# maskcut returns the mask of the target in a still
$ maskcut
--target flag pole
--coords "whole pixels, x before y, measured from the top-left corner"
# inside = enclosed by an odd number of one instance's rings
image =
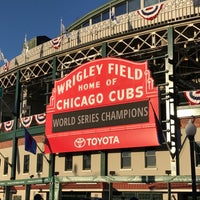
[[[6,64],[8,62],[7,57],[6,59],[2,51],[1,50],[0,48],[0,61],[2,61]]]
[[[36,144],[37,147],[42,154],[44,158],[45,158],[48,163],[50,163],[50,161],[46,156],[44,153],[44,151],[42,151],[42,149],[38,146],[40,145]]]
[[[10,162],[9,163],[7,159],[6,161],[6,158],[0,151],[0,154],[9,166],[12,168],[12,164]]]
[[[62,17],[60,20],[60,34],[62,37],[63,31],[63,26]]]
[[[4,62],[5,58],[3,53],[0,48],[0,60]]]
[[[63,48],[63,43],[64,35],[66,35],[66,33],[65,26],[64,26],[62,18],[60,20],[60,30],[61,44],[61,51]],[[62,63],[61,70],[61,77],[63,77],[63,65]]]
[[[163,132],[163,130],[161,130],[163,139],[167,148],[171,155],[170,147],[167,141],[166,137]],[[160,127],[162,127],[160,122],[159,121],[158,117],[153,106],[151,101],[149,97],[149,102],[153,111],[154,115],[155,116],[157,121],[158,121]]]
[[[25,54],[25,63],[26,63],[28,56],[27,55],[29,48],[27,38],[27,34],[25,34],[24,42],[23,49],[23,50]]]

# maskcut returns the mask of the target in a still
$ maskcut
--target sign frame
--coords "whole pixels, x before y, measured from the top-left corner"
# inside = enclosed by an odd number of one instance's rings
[[[159,106],[158,93],[158,88],[154,86],[154,82],[150,74],[147,61],[143,62],[135,62],[124,59],[107,57],[95,60],[84,64],[78,67],[60,80],[56,80],[52,92],[49,103],[46,108],[46,128],[45,132],[46,136],[45,153],[75,152],[82,151],[101,150],[119,148],[129,148],[151,146],[160,146],[159,140],[158,121]]]

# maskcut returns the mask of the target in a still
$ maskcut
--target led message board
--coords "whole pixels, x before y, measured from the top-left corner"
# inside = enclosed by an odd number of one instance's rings
[[[153,80],[150,76],[147,62],[133,62],[128,60],[115,58],[103,58],[81,65],[61,79],[55,82],[50,101],[46,108],[46,131],[45,129],[46,138],[45,153],[51,153],[97,150],[120,148],[155,146],[159,145],[155,114],[158,115],[158,89],[154,87]]]

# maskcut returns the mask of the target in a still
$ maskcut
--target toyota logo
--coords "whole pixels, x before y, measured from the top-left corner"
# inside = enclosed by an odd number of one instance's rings
[[[74,146],[77,148],[83,148],[85,146],[86,142],[87,141],[83,138],[77,138],[74,142]]]

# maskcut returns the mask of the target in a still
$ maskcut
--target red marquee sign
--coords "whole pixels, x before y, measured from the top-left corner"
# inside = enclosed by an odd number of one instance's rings
[[[153,84],[153,80],[150,76],[147,62],[138,63],[122,59],[114,58],[102,58],[82,65],[63,78],[55,82],[50,101],[46,108],[46,135],[47,141],[45,147],[45,152],[48,153],[70,152],[79,151],[98,150],[120,148],[152,146],[156,146],[160,145],[158,140],[157,121],[155,115],[158,115],[158,89]]]

